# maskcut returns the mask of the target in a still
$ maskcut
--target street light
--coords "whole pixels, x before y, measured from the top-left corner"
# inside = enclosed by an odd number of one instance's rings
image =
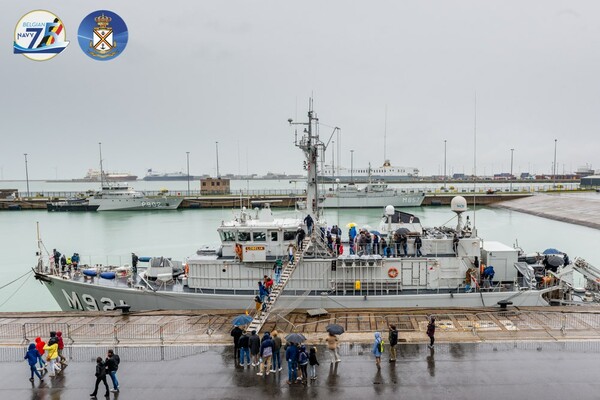
[[[26,178],[27,192],[27,196],[29,199],[30,195],[29,181],[28,174],[28,164],[27,153],[24,153],[25,161]]]
[[[218,145],[219,141],[215,142],[216,146],[216,168],[217,178],[220,178],[219,167],[219,161],[218,156],[219,154],[218,149]]]
[[[189,163],[189,157],[190,151],[186,152],[187,170],[187,195],[189,198],[190,194],[190,182]]]
[[[555,139],[554,154],[553,173],[553,188],[556,188],[556,163],[557,145],[557,139]]]
[[[510,192],[512,193],[513,174],[513,158],[514,148],[511,148],[511,159],[510,176]]]
[[[350,150],[351,154],[351,172],[350,170],[351,176],[351,183],[354,183],[353,178],[353,156],[354,150]]]
[[[444,140],[444,189],[446,188],[447,174],[446,169],[447,163],[446,159],[447,160],[446,156],[448,154],[446,153],[447,147],[447,140]]]

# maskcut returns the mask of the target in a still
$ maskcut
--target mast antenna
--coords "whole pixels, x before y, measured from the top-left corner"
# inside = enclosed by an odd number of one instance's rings
[[[384,126],[384,149],[384,165],[387,158],[386,152],[387,148],[387,103],[385,106]]]
[[[104,185],[104,174],[103,169],[102,150],[102,144],[103,143],[99,142],[99,147],[100,165],[100,171],[101,189]]]

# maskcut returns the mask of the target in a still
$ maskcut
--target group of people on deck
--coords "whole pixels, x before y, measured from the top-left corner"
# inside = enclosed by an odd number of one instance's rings
[[[75,252],[71,257],[67,257],[65,254],[61,254],[58,250],[54,249],[50,259],[50,264],[51,270],[58,270],[60,266],[60,271],[63,273],[68,271],[69,272],[72,270],[77,271],[80,262],[80,258],[79,254]]]

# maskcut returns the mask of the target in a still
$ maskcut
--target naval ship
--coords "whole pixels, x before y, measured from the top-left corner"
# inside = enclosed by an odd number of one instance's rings
[[[512,304],[516,306],[544,306],[572,301],[573,288],[557,277],[537,281],[533,266],[524,261],[519,250],[510,246],[478,237],[476,227],[463,220],[463,213],[467,210],[466,201],[460,196],[452,200],[451,210],[456,214],[456,225],[452,227],[425,228],[417,215],[397,211],[392,205],[385,208],[379,226],[379,235],[392,244],[397,234],[406,236],[406,252],[402,248],[387,254],[343,240],[343,252],[339,247],[331,248],[327,239],[327,223],[322,219],[318,199],[317,158],[325,144],[319,139],[318,120],[311,103],[305,123],[288,120],[291,127],[300,127],[303,132],[301,137],[296,133],[295,145],[303,152],[308,167],[306,179],[307,207],[301,213],[285,218],[275,218],[268,204],[253,210],[242,208],[232,221],[223,221],[217,229],[222,243],[216,249],[203,248],[179,263],[164,257],[150,259],[148,267],[132,270],[131,266],[80,266],[75,270],[62,270],[47,261],[53,259],[44,255],[40,246],[38,265],[34,269],[36,278],[43,283],[63,310],[81,310],[100,311],[123,307],[133,310],[175,309],[180,310],[253,309],[259,281],[266,275],[273,276],[274,264],[282,260],[282,268],[270,293],[264,300],[263,320],[276,310],[328,308],[434,307],[483,307]],[[482,279],[483,264],[495,267],[495,278]],[[308,231],[306,238],[299,240],[298,229]],[[305,225],[309,214],[314,222],[313,226]],[[418,252],[415,243],[419,238],[422,244]],[[260,327],[262,322],[256,320],[252,327]]]

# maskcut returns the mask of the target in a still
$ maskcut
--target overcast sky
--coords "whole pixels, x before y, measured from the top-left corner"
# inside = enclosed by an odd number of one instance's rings
[[[147,168],[163,171],[186,171],[186,151],[190,152],[191,174],[215,173],[215,141],[219,142],[220,173],[302,172],[302,153],[293,147],[293,136],[286,119],[304,119],[309,95],[314,94],[316,111],[322,123],[342,128],[342,165],[350,166],[350,149],[354,149],[354,166],[382,165],[385,112],[387,106],[387,155],[393,164],[418,167],[424,175],[442,172],[446,139],[448,173],[472,173],[475,94],[477,98],[477,172],[489,174],[510,170],[510,148],[514,148],[514,172],[550,173],[554,155],[554,139],[558,139],[558,172],[574,170],[588,163],[600,169],[600,1],[399,1],[297,0],[249,1],[63,0],[59,2],[23,0],[0,2],[0,166],[2,179],[24,179],[24,153],[28,153],[30,179],[83,177],[87,169],[98,166],[98,142],[102,142],[106,170],[128,171],[142,176]],[[39,7],[53,12],[63,19],[70,46],[52,60],[37,63],[11,51],[15,25],[22,15]],[[89,12],[106,8],[119,14],[129,27],[129,42],[123,54],[110,62],[98,62],[84,55],[77,43],[78,24]],[[322,137],[331,129],[321,126]]]

